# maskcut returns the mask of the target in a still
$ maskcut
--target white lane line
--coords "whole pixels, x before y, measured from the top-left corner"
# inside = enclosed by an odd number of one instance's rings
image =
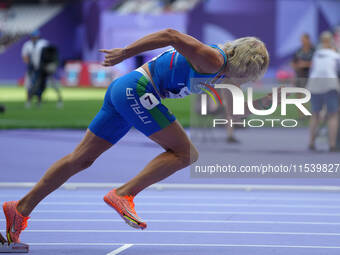
[[[142,210],[137,212],[141,214],[198,214],[214,215],[212,214],[220,215],[226,215],[230,214],[235,215],[278,215],[283,216],[281,215],[288,216],[329,216],[340,217],[340,213],[309,213],[305,212],[301,213],[291,212],[253,212],[245,211],[247,212],[241,211],[205,211],[203,210],[197,211],[163,210]],[[33,214],[44,213],[62,213],[66,214],[71,213],[77,213],[82,214],[86,213],[103,214],[111,214],[114,212],[111,210],[38,210],[33,211]]]
[[[165,199],[184,200],[188,199],[189,200],[197,200],[224,201],[244,200],[249,201],[255,200],[258,201],[302,201],[309,202],[313,201],[316,202],[320,201],[325,202],[340,202],[340,199],[334,198],[311,198],[305,197],[307,198],[287,197],[256,197],[252,196],[238,197],[233,194],[229,194],[230,197],[227,196],[228,194],[224,197],[200,196],[201,195],[193,196],[182,196],[178,197],[174,196],[150,195],[143,195],[143,194],[135,198],[137,200],[156,199]],[[62,195],[58,195],[52,194],[48,199],[56,199],[60,198],[63,199],[68,198],[72,199],[79,198],[84,198],[88,199],[93,198],[97,200],[102,198],[103,194],[93,195],[84,195],[76,194]],[[23,194],[19,194],[15,195],[11,194],[5,195],[7,194],[0,194],[0,197],[9,198],[21,198]]]
[[[165,199],[186,200],[184,199],[195,200],[193,199],[202,200],[206,199],[209,200],[216,200],[220,201],[227,200],[227,201],[234,200],[248,200],[269,201],[331,201],[340,202],[340,198],[328,198],[325,194],[325,198],[303,197],[273,197],[275,196],[268,197],[264,197],[267,195],[263,194],[264,195],[260,197],[261,196],[253,196],[248,192],[251,195],[247,196],[239,196],[235,195],[232,193],[226,193],[224,197],[203,196],[199,195],[193,196],[184,195],[179,196],[157,195],[145,195],[141,194],[141,196],[136,198],[145,199]],[[227,196],[230,195],[230,197]]]
[[[298,204],[294,205],[280,204],[247,204],[221,203],[180,203],[174,202],[170,203],[164,202],[166,203],[143,202],[138,202],[138,206],[184,206],[195,207],[193,206],[202,207],[257,207],[280,208],[314,208],[335,209],[339,209],[340,205],[304,205]],[[49,205],[70,206],[107,206],[102,202],[43,202],[38,205]]]
[[[145,219],[146,222],[161,223],[170,223],[168,222],[175,223],[198,223],[202,224],[206,223],[208,224],[212,223],[225,224],[271,224],[275,225],[279,224],[288,225],[340,225],[340,222],[312,222],[308,221],[304,222],[298,221],[252,221],[230,220],[191,220],[169,219]],[[76,218],[78,219],[30,219],[30,222],[106,222],[117,222],[121,223],[123,221],[120,219],[82,219]],[[0,222],[6,222],[6,219],[0,219]]]
[[[154,189],[159,190],[184,190],[182,189],[191,190],[213,190],[236,191],[301,191],[338,192],[340,191],[340,186],[332,186],[310,185],[275,185],[241,184],[191,184],[185,183],[181,184],[167,183],[156,183],[147,188],[150,190]],[[62,185],[61,188],[74,190],[79,188],[96,189],[112,189],[112,188],[121,186],[125,183],[110,183],[80,182],[69,182]],[[32,187],[37,183],[31,182],[0,182],[0,188],[28,188]]]
[[[295,248],[306,249],[340,249],[340,246],[320,246],[298,245],[283,245],[277,244],[279,245],[273,244],[197,244],[193,243],[189,244],[185,243],[178,244],[174,243],[135,243],[134,246],[163,246],[168,247],[166,246],[197,247],[241,247],[264,248],[290,248],[297,249]],[[122,243],[28,243],[29,245],[36,246],[104,246],[125,245]]]
[[[114,250],[111,252],[106,255],[116,255],[133,246],[133,244],[124,244],[124,245],[115,250]]]
[[[51,230],[25,230],[26,233],[30,232],[31,233],[144,233],[142,234],[149,233],[170,233],[203,234],[229,234],[262,235],[280,235],[313,236],[340,236],[340,233],[325,233],[319,232],[321,233],[315,232],[276,232],[270,231],[272,232],[249,231],[202,231],[180,230],[147,230],[143,231],[129,230],[88,230],[82,230],[84,229],[79,230],[69,229],[64,230],[56,229]]]
[[[136,197],[136,200],[153,199],[165,199],[184,200],[188,199],[189,200],[204,200],[206,199],[212,201],[218,201],[249,200],[266,201],[312,201],[318,202],[316,201],[329,202],[340,202],[340,198],[329,198],[325,196],[320,198],[308,197],[275,197],[273,196],[269,197],[265,197],[261,196],[261,197],[254,196],[248,195],[250,196],[242,196],[238,197],[231,193],[229,194],[224,194],[227,195],[223,197],[203,196],[199,195],[193,196],[183,195],[179,196],[159,195],[145,195],[141,194],[140,196]],[[90,195],[74,194],[64,195],[52,194],[48,199],[56,199],[61,198],[63,199],[68,198],[72,199],[77,198],[83,198],[90,199],[88,198],[100,199],[104,195],[101,193],[97,195]],[[14,194],[0,194],[0,197],[9,198],[20,198],[24,194]],[[230,195],[230,197],[227,196]]]

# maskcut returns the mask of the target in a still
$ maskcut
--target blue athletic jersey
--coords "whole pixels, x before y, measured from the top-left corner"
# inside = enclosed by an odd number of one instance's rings
[[[216,73],[212,74],[204,74],[196,72],[194,69],[186,58],[174,49],[170,49],[152,60],[148,63],[149,69],[154,83],[160,93],[162,97],[173,98],[179,98],[184,97],[192,93],[198,93],[203,92],[192,84],[190,82],[192,78],[204,78],[206,83],[210,83],[213,79],[219,75],[220,71]],[[223,55],[224,59],[224,64],[220,70],[222,70],[226,64],[227,60],[226,53],[216,45],[209,45],[214,48],[215,48]]]

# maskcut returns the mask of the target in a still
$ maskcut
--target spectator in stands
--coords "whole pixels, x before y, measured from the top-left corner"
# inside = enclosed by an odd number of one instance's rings
[[[309,149],[315,150],[315,139],[317,134],[317,130],[320,123],[320,113],[324,105],[327,107],[327,118],[329,142],[330,151],[335,151],[337,131],[338,129],[338,113],[339,101],[338,97],[339,87],[339,81],[336,73],[339,71],[340,61],[340,55],[335,50],[333,44],[333,38],[331,32],[326,31],[321,34],[320,40],[321,44],[320,49],[316,51],[312,60],[312,65],[307,86],[312,95],[311,100],[312,115],[310,123],[310,136]]]
[[[31,102],[34,95],[36,95],[38,99],[38,106],[40,106],[42,98],[42,94],[46,86],[46,75],[41,71],[40,64],[41,56],[43,48],[49,44],[47,40],[40,38],[40,32],[37,30],[31,34],[30,40],[26,42],[23,46],[22,51],[22,56],[23,60],[27,65],[27,74],[25,79],[25,83],[27,90],[27,99],[26,106],[28,109],[31,105]]]
[[[301,48],[298,49],[294,55],[293,59],[291,63],[296,75],[296,79],[295,86],[304,88],[306,85],[310,69],[311,63],[311,62],[315,49],[310,40],[310,38],[308,34],[303,34],[301,37]],[[301,96],[300,94],[297,96]],[[302,117],[303,115],[299,116]]]

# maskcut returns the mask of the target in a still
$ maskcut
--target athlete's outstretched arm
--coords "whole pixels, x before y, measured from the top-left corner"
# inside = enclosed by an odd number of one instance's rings
[[[141,53],[147,51],[168,46],[172,46],[180,53],[187,58],[197,71],[207,73],[214,73],[221,69],[224,62],[223,56],[216,50],[202,43],[198,40],[190,36],[172,29],[166,29],[148,35],[140,39],[124,48],[117,48],[109,50],[100,50],[100,52],[106,53],[105,60],[103,64],[105,66],[112,66],[121,62],[126,59]]]

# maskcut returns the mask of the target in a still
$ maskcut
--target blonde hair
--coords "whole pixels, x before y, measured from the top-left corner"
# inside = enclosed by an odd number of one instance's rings
[[[227,63],[225,71],[226,76],[240,84],[250,81],[255,81],[259,79],[263,76],[267,69],[269,64],[269,55],[265,45],[262,41],[255,37],[244,37],[233,41],[225,43],[222,47],[228,58]]]

